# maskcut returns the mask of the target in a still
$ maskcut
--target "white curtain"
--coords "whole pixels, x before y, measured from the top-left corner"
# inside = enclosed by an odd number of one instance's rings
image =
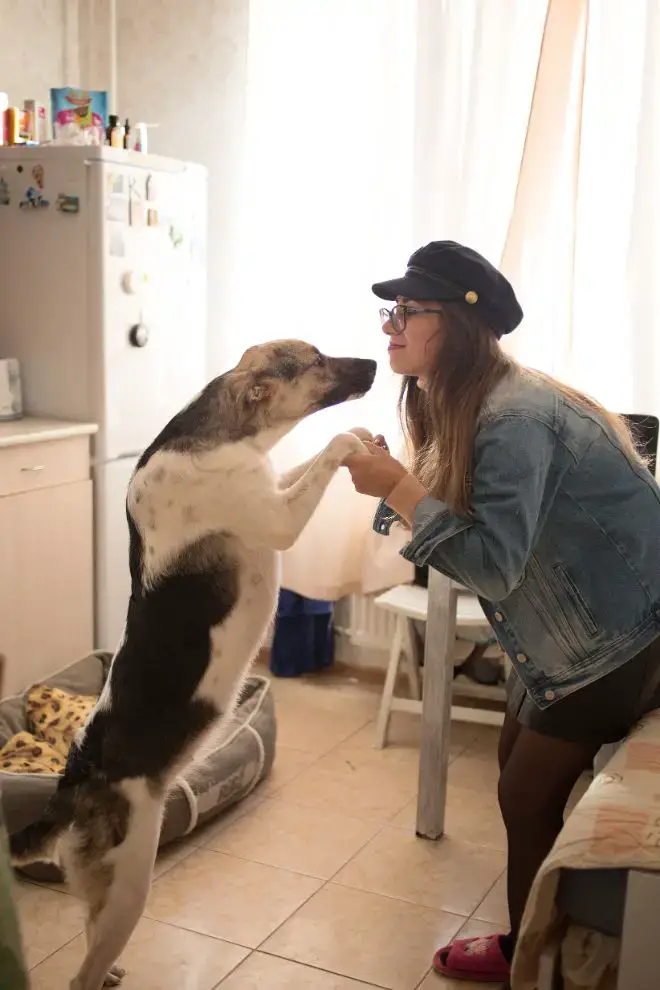
[[[396,439],[395,382],[389,371],[370,283],[400,273],[411,250],[432,239],[455,239],[474,246],[502,268],[514,282],[526,313],[525,323],[505,344],[521,361],[566,379],[620,412],[659,413],[660,402],[660,0],[311,0],[251,0],[243,193],[232,245],[235,269],[227,312],[227,363],[233,362],[247,345],[279,336],[301,336],[330,353],[372,356],[380,361],[376,386],[364,401],[320,414],[300,426],[275,453],[282,468],[320,449],[335,431],[359,423]],[[402,535],[383,540],[368,533],[373,501],[355,494],[344,471],[336,479],[297,546],[285,556],[284,584],[310,597],[329,597],[381,587],[410,577],[410,568],[396,556]]]
[[[551,0],[519,185],[502,265],[521,292],[527,319],[509,343],[519,360],[559,376],[591,394],[615,411],[658,415],[660,403],[660,0],[636,0],[623,4],[616,0]]]
[[[360,424],[396,440],[396,384],[389,370],[371,282],[400,274],[411,251],[429,239],[451,238],[468,242],[497,262],[504,246],[520,168],[548,0],[276,0],[250,0],[247,117],[242,195],[234,239],[234,272],[230,297],[225,300],[228,365],[250,344],[282,336],[300,336],[330,353],[370,356],[380,361],[377,381],[369,396],[360,402],[321,413],[301,425],[275,452],[280,468],[312,455],[340,429]],[[284,585],[310,597],[335,598],[351,592],[374,590],[411,577],[411,568],[397,556],[402,534],[383,540],[368,531],[374,500],[354,494],[346,472],[340,472],[296,547],[284,557]]]

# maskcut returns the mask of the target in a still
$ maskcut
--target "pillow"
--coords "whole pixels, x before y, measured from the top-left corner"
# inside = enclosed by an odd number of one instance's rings
[[[8,773],[61,773],[64,769],[66,762],[56,750],[25,730],[11,737],[0,750],[0,771]]]
[[[75,695],[59,689],[45,685],[37,685],[28,692],[26,700],[28,727],[38,739],[48,743],[66,761],[75,734],[85,723],[97,700],[96,696],[84,695]]]

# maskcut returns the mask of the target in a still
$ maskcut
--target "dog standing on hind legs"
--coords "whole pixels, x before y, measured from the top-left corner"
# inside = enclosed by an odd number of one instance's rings
[[[375,379],[375,361],[328,357],[301,341],[285,340],[250,348],[233,370],[217,379],[173,419],[142,455],[129,485],[127,500],[132,588],[124,632],[98,703],[74,744],[57,790],[42,819],[10,838],[14,865],[51,858],[60,861],[72,886],[87,903],[87,954],[70,990],[95,990],[119,983],[123,972],[115,965],[140,918],[148,895],[168,790],[210,743],[219,743],[228,731],[245,677],[275,615],[279,582],[278,551],[291,547],[306,525],[336,470],[351,453],[364,448],[355,432],[337,435],[319,455],[280,479],[274,474],[267,452],[298,422],[315,411],[366,394]]]

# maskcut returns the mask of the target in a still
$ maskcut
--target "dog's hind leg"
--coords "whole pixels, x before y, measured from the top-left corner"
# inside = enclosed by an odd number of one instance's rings
[[[104,986],[117,986],[124,972],[115,964],[126,946],[142,914],[149,892],[163,810],[163,796],[154,794],[145,778],[123,782],[117,786],[130,803],[130,814],[126,838],[120,843],[84,869],[85,877],[83,881],[90,910],[87,953],[80,969],[70,985],[70,990],[100,990]]]

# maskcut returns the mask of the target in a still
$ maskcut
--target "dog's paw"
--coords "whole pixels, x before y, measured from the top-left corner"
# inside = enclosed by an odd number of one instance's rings
[[[375,438],[371,432],[365,428],[360,427],[354,427],[347,431],[347,432],[352,434],[362,441],[371,442],[375,442]]]
[[[352,455],[358,453],[366,453],[367,450],[361,439],[352,432],[347,432],[336,435],[331,442],[331,447],[334,453],[338,458],[341,465],[346,459]]]

